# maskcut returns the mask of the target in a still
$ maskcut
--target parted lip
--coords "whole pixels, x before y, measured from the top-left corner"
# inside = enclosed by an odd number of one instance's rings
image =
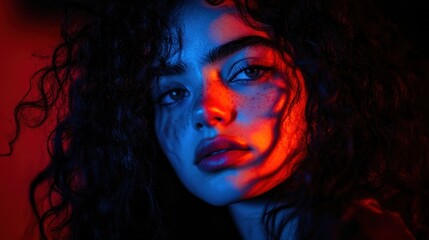
[[[234,150],[239,150],[243,151],[250,150],[249,146],[234,139],[234,138],[227,136],[218,136],[213,138],[203,139],[198,145],[196,149],[195,156],[195,164],[200,163],[203,159],[213,155],[227,151]]]

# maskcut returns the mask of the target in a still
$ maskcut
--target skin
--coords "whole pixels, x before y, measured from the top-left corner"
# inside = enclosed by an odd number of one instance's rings
[[[255,36],[270,40],[272,38],[268,32],[256,30],[244,23],[232,6],[225,5],[214,7],[199,1],[186,2],[179,10],[173,22],[182,34],[182,49],[168,60],[169,65],[182,65],[184,71],[166,74],[160,78],[159,85],[153,94],[157,103],[155,109],[155,121],[157,138],[163,150],[181,181],[194,195],[211,204],[221,206],[228,205],[235,220],[242,223],[239,229],[243,232],[248,232],[254,222],[258,220],[263,207],[259,197],[289,177],[305,154],[304,146],[306,137],[305,106],[307,98],[301,73],[288,65],[289,57],[264,44],[245,48],[211,62],[204,60],[213,49],[243,36]],[[244,154],[238,153],[239,158],[234,159],[234,151],[223,153],[232,163],[219,170],[209,171],[200,168],[195,162],[195,156],[198,146],[203,140],[225,137],[248,147]]]

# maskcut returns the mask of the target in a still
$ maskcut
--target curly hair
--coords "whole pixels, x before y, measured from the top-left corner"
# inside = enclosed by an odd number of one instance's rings
[[[30,201],[38,219],[40,238],[83,239],[178,239],[202,236],[215,239],[224,238],[232,239],[240,238],[225,208],[209,206],[188,193],[180,183],[155,141],[153,104],[151,98],[151,87],[158,77],[156,64],[173,51],[174,33],[169,24],[169,16],[182,3],[172,0],[140,1],[94,1],[84,4],[72,4],[67,8],[61,34],[64,41],[54,50],[51,65],[38,71],[40,98],[22,101],[15,109],[18,137],[21,123],[26,123],[24,116],[28,109],[38,109],[41,115],[28,125],[41,126],[51,112],[57,112],[58,123],[49,138],[51,163],[34,179],[30,188]],[[333,238],[335,233],[346,234],[347,225],[340,222],[343,212],[352,202],[373,197],[385,208],[400,213],[409,229],[417,239],[429,238],[429,208],[425,203],[429,198],[427,140],[420,130],[419,116],[413,109],[413,86],[416,77],[403,64],[403,41],[395,26],[370,1],[322,0],[261,1],[234,0],[235,5],[244,20],[249,17],[269,27],[280,50],[290,55],[294,64],[303,74],[308,95],[306,118],[308,125],[307,155],[293,176],[268,194],[277,207],[267,207],[263,220],[268,237],[279,240],[284,226],[298,216],[297,239],[311,239],[322,236]],[[38,190],[48,183],[48,190],[46,200],[38,200]],[[293,215],[278,222],[281,210],[292,208]],[[374,18],[370,21],[360,15],[363,10]],[[215,6],[224,1],[206,1]],[[331,233],[325,232],[324,226],[330,226]]]

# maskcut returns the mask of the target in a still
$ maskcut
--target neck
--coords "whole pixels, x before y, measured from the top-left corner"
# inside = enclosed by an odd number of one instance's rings
[[[267,239],[263,224],[262,219],[264,213],[264,209],[267,203],[262,200],[249,200],[245,201],[232,204],[228,207],[229,211],[238,230],[240,234],[244,240],[258,240]],[[282,239],[294,239],[295,225],[295,220],[287,224],[282,231]],[[284,216],[290,212],[286,209],[280,216],[276,218],[278,222],[281,218],[280,217]]]

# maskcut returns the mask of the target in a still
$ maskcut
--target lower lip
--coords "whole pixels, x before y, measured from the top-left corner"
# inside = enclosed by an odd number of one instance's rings
[[[202,159],[197,165],[201,170],[205,171],[212,172],[224,169],[230,167],[239,165],[249,154],[251,152],[247,150],[230,150],[225,152],[224,152],[207,157]]]

